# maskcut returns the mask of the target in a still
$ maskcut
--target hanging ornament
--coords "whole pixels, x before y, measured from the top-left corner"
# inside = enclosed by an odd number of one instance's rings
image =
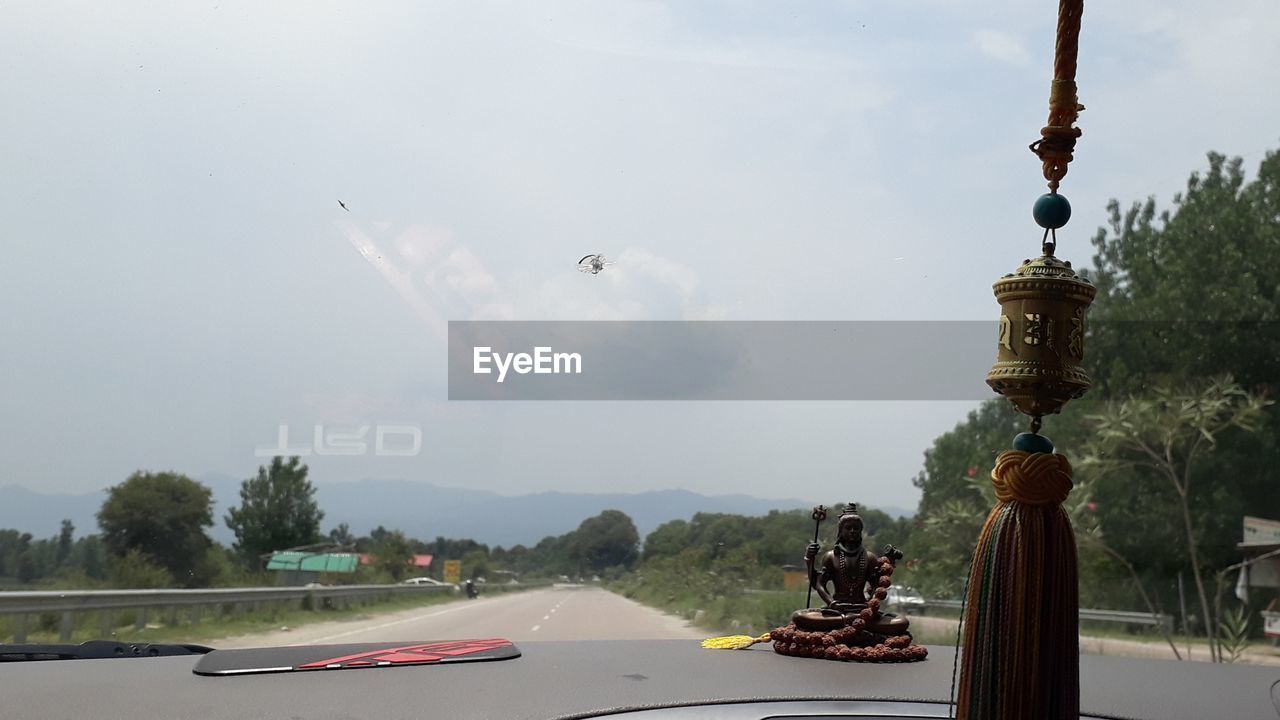
[[[1032,260],[1026,260],[1016,271],[1001,278],[992,286],[1001,310],[996,363],[987,375],[988,386],[1007,398],[1022,413],[1037,419],[1045,415],[1056,414],[1067,401],[1081,396],[1090,387],[1090,379],[1082,366],[1084,351],[1085,313],[1095,294],[1095,288],[1072,269],[1071,263],[1048,253]]]
[[[1049,121],[1031,148],[1041,160],[1049,191],[1034,202],[1031,216],[1043,230],[1041,253],[992,285],[1001,310],[996,363],[987,375],[987,384],[1031,419],[1029,431],[1014,437],[1011,449],[1000,453],[991,474],[997,500],[984,525],[972,559],[966,593],[956,717],[960,720],[1074,720],[1079,717],[1078,600],[1076,544],[1063,504],[1072,488],[1071,465],[1040,432],[1043,416],[1058,413],[1069,400],[1082,396],[1091,383],[1083,367],[1085,314],[1095,295],[1095,287],[1073,270],[1070,262],[1056,258],[1057,234],[1071,216],[1070,202],[1058,192],[1081,131],[1074,124],[1080,111],[1075,81],[1082,0],[1060,0]]]

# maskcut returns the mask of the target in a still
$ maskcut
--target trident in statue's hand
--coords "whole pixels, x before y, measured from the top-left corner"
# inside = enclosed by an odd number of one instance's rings
[[[828,510],[825,506],[820,504],[812,509],[811,517],[815,522],[815,529],[813,541],[807,549],[805,557],[808,574],[808,593],[806,601],[806,608],[810,608],[813,590],[815,566],[814,561],[820,548],[818,541],[821,523],[826,519]]]
[[[884,549],[883,556],[886,557],[891,564],[896,566],[896,562],[904,557],[903,552],[891,544],[887,544]]]

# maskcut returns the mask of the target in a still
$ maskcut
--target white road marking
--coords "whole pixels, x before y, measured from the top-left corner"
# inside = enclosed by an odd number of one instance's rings
[[[309,644],[316,644],[326,641],[350,636],[363,634],[373,631],[408,623],[415,622],[428,618],[442,615],[474,607],[476,605],[464,605],[461,604],[433,612],[371,626],[367,626],[354,630],[329,635],[309,640]]]
[[[535,632],[539,630],[541,626],[539,625],[535,625],[531,628],[531,632]]]
[[[549,620],[550,615],[547,615],[542,618],[543,621]]]

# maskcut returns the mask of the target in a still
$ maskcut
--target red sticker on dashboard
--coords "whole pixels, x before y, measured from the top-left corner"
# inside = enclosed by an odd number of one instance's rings
[[[202,656],[192,671],[200,675],[229,675],[404,666],[511,659],[520,656],[520,651],[510,640],[498,638],[406,643],[367,643],[319,646],[303,646],[214,651]]]
[[[510,641],[502,639],[486,639],[428,643],[371,651],[311,662],[297,666],[298,670],[317,669],[335,669],[343,667],[374,665],[417,664],[439,662],[447,658],[458,657],[491,651],[504,647],[513,646]]]

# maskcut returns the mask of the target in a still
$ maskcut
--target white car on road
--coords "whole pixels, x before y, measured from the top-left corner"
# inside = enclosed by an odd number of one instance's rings
[[[455,584],[451,584],[427,577],[418,577],[404,580],[400,584],[407,585],[424,586],[424,585],[444,587],[451,587],[455,592],[459,590],[459,586]]]
[[[925,599],[913,588],[902,585],[893,585],[889,589],[885,600],[886,604],[903,614],[910,614],[923,613],[925,606]]]

